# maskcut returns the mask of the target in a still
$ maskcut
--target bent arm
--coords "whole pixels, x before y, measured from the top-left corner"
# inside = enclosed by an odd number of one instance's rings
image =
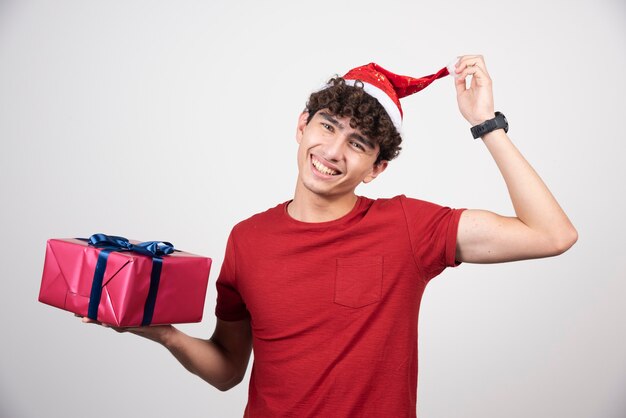
[[[573,245],[577,239],[577,232],[565,213],[540,177],[513,144],[503,130],[496,130],[484,136],[483,140],[494,159],[505,181],[515,211],[516,217],[504,217],[488,211],[478,210],[467,210],[461,215],[457,240],[457,260],[475,263],[491,263],[545,257],[561,254]]]
[[[499,129],[484,135],[482,139],[495,161],[505,181],[515,211],[516,217],[505,217],[483,210],[468,210],[462,214],[459,224],[456,253],[457,260],[476,263],[491,263],[552,256],[562,253],[572,246],[577,240],[577,231],[540,177],[517,149],[503,130]],[[469,55],[461,57],[456,65],[456,84],[458,106],[462,114],[471,125],[476,125],[494,117],[492,82],[487,71],[483,57]],[[465,86],[467,76],[471,76],[470,87]]]
[[[172,331],[163,344],[184,367],[218,389],[224,391],[236,386],[244,377],[251,353],[252,341],[249,319],[237,321],[224,321],[217,319],[216,329],[210,339],[205,340],[192,337],[172,327]]]
[[[217,319],[216,328],[211,338],[207,340],[192,337],[170,325],[129,328],[114,328],[119,332],[129,332],[141,336],[159,343],[169,350],[174,356],[186,369],[204,380],[221,391],[225,391],[237,385],[244,377],[250,357],[252,346],[252,339],[249,319],[237,321],[225,321]],[[94,322],[89,319],[84,322]]]

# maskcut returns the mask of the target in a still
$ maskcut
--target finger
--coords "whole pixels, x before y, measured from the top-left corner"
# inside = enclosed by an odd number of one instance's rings
[[[460,62],[469,61],[476,62],[480,61],[484,62],[484,58],[482,55],[478,54],[466,54],[468,55],[463,55],[458,57],[458,61]]]
[[[467,66],[461,73],[457,74],[455,81],[455,86],[458,94],[462,93],[468,89],[467,84],[467,77],[472,75],[472,82],[469,86],[474,86],[476,82],[474,79],[481,70],[478,66]]]
[[[466,81],[464,77],[457,76],[455,80],[455,86],[457,94],[458,95],[460,95],[467,90]]]
[[[483,68],[478,65],[473,65],[475,66],[470,66],[466,68],[458,75],[458,79],[462,79],[465,80],[467,76],[472,76],[473,80],[480,85],[484,85],[490,81],[489,75]]]
[[[81,321],[84,323],[99,325],[104,327],[108,327],[108,325],[104,324],[99,321],[86,317],[81,317]]]
[[[466,55],[458,56],[457,59],[457,65],[459,65],[463,62],[467,61],[468,60],[474,60],[480,57],[480,55],[468,54]]]
[[[459,74],[464,70],[469,67],[478,66],[482,68],[486,71],[485,61],[483,57],[479,55],[473,55],[469,56],[464,56],[460,58],[456,66],[456,73]]]
[[[471,66],[467,66],[460,71],[458,75],[458,78],[466,79],[469,76],[473,76],[480,71],[480,67],[479,67],[475,65]]]
[[[458,75],[467,69],[470,68],[481,65],[477,62],[479,61],[471,60],[465,60],[467,61],[460,62],[458,66],[456,67],[456,71],[457,75]]]

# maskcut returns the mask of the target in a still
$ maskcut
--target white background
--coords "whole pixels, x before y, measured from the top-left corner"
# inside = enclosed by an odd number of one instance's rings
[[[420,76],[435,72],[458,54],[483,53],[494,82],[496,108],[509,116],[510,136],[546,181],[578,229],[580,241],[562,257],[500,265],[466,265],[445,272],[427,287],[420,318],[420,368],[418,412],[421,418],[452,417],[618,418],[626,416],[626,287],[623,263],[625,151],[626,5],[622,0],[512,2],[488,0],[434,2],[408,1],[87,1],[18,1],[0,0],[0,281],[0,417],[240,417],[246,401],[247,382],[224,394],[185,371],[165,349],[150,341],[82,323],[70,314],[37,302],[46,239],[104,232],[142,240],[169,240],[182,249],[215,258],[203,323],[180,327],[198,337],[209,337],[214,325],[215,283],[229,230],[238,221],[292,197],[296,176],[294,126],[309,93],[332,75],[372,61],[399,73]],[[457,110],[452,79],[446,78],[404,101],[404,152],[377,181],[357,191],[372,198],[402,194],[456,207],[482,208],[513,214],[503,182],[484,146],[470,137],[468,125]]]

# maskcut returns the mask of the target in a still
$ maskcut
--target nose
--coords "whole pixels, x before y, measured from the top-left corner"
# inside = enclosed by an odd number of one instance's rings
[[[343,137],[343,135],[335,135],[327,141],[322,151],[323,157],[327,159],[328,161],[335,162],[340,160],[343,152],[346,141],[346,138]]]

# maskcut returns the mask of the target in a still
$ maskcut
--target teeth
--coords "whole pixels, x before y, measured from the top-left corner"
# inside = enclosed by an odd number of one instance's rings
[[[338,174],[338,172],[327,167],[320,162],[314,158],[312,158],[312,162],[316,169],[324,174],[329,175],[334,175]]]

